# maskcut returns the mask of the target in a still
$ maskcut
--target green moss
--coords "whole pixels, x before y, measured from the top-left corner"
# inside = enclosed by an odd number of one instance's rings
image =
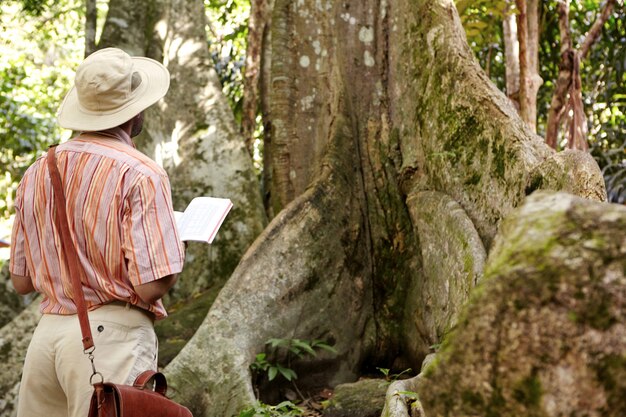
[[[480,408],[484,407],[484,400],[481,394],[470,390],[466,390],[462,392],[461,397],[462,402],[473,408]]]
[[[539,377],[534,373],[529,376],[518,383],[513,389],[513,398],[527,408],[532,409],[540,408],[543,391]]]
[[[506,159],[505,146],[503,143],[499,143],[495,139],[492,148],[493,158],[495,174],[499,179],[504,179],[505,175],[506,167]]]
[[[7,358],[12,349],[12,344],[10,341],[6,341],[0,348],[0,357],[5,358]]]
[[[608,355],[600,360],[599,364],[595,368],[598,381],[604,388],[607,394],[608,407],[612,413],[607,415],[615,416],[620,415],[626,415],[626,356],[620,355]]]
[[[606,330],[616,323],[617,320],[611,312],[610,307],[612,303],[612,297],[607,291],[601,288],[594,288],[589,293],[589,297],[583,302],[581,307],[578,312],[578,318],[577,322],[582,324],[587,325],[599,330]]]
[[[190,300],[183,300],[168,308],[169,312],[169,317],[155,323],[155,330],[159,340],[159,366],[162,367],[166,365],[177,355],[187,342],[193,335],[204,319],[210,307],[213,303],[218,293],[220,288],[215,287],[207,291],[194,297]]]
[[[506,402],[499,387],[495,387],[491,397],[488,405],[485,411],[485,417],[500,417],[503,413],[503,409],[506,404]]]
[[[465,180],[465,185],[476,185],[480,182],[481,178],[481,174],[477,172],[474,172],[469,178]]]
[[[534,175],[525,189],[525,195],[528,195],[527,196],[531,194],[535,191],[542,188],[542,187],[544,183],[544,177],[541,175]]]

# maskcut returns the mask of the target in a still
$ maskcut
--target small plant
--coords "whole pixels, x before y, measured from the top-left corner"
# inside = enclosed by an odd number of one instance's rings
[[[291,402],[289,401],[284,401],[279,404],[274,406],[258,402],[253,406],[243,410],[240,412],[238,417],[294,417],[303,415],[303,410]]]
[[[337,352],[332,346],[321,340],[315,340],[311,341],[298,339],[285,339],[271,338],[266,343],[271,350],[274,357],[281,351],[286,354],[286,356],[289,364],[292,356],[300,358],[306,355],[317,356],[316,350],[325,350],[336,354]],[[289,367],[289,365],[284,365],[278,362],[270,362],[266,353],[257,353],[255,360],[250,366],[251,370],[260,373],[266,373],[270,382],[279,374],[289,381],[297,380],[297,373]]]
[[[411,372],[413,370],[410,368],[408,368],[399,373],[395,374],[390,374],[390,369],[377,367],[376,369],[378,369],[384,376],[386,381],[393,381],[397,380],[403,375]]]

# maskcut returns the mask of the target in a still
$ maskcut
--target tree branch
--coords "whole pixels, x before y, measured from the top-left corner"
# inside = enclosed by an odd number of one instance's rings
[[[557,5],[557,11],[559,19],[559,26],[561,41],[560,49],[561,55],[561,61],[559,65],[559,73],[548,114],[546,133],[546,143],[555,150],[557,146],[557,140],[559,127],[566,102],[567,94],[571,81],[571,76],[573,61],[573,51],[569,25],[569,0],[560,0]]]
[[[588,32],[580,48],[579,52],[581,60],[585,58],[589,51],[592,45],[596,42],[599,37],[601,33],[602,28],[604,24],[608,19],[613,9],[616,0],[607,0],[601,13],[596,20]]]
[[[528,44],[528,29],[526,0],[516,0],[516,5],[518,9],[517,22],[519,49],[520,86],[519,91],[520,117],[530,126],[534,126],[534,122],[531,117],[529,97],[530,82],[529,71]]]

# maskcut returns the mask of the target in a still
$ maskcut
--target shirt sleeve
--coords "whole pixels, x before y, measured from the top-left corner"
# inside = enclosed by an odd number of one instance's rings
[[[130,280],[133,286],[144,284],[181,271],[184,263],[184,250],[178,234],[172,206],[170,185],[167,177],[163,176],[142,177],[133,188],[127,199],[123,220],[123,234],[122,245],[127,264]]]
[[[26,258],[26,249],[25,245],[26,241],[21,208],[22,204],[22,196],[23,184],[21,183],[18,187],[16,194],[15,206],[16,212],[13,225],[11,237],[11,243],[9,269],[11,273],[15,275],[26,276],[30,275],[27,267]]]

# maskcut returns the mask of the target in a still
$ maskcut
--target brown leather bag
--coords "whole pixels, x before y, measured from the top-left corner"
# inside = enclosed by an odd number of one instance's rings
[[[67,256],[75,302],[77,306],[79,322],[81,329],[84,352],[91,362],[93,372],[90,378],[90,384],[94,386],[88,417],[138,417],[142,416],[159,417],[192,417],[191,412],[185,407],[171,400],[166,397],[167,384],[165,376],[161,373],[154,371],[145,371],[138,376],[132,386],[104,382],[102,375],[95,368],[93,354],[95,350],[87,313],[81,281],[82,272],[67,220],[66,206],[61,177],[56,164],[55,145],[48,150],[47,156],[48,168],[51,178],[54,200],[56,208],[55,224],[60,232],[62,250]],[[94,377],[100,377],[100,382],[93,383]],[[152,390],[149,381],[154,381],[154,386]]]

